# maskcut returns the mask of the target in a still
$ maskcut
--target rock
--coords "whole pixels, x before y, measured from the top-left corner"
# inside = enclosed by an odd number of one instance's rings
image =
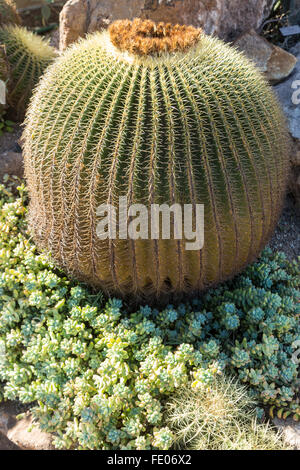
[[[2,181],[5,174],[12,176],[14,175],[20,178],[23,178],[23,172],[24,174],[22,153],[18,153],[13,151],[6,151],[1,154],[0,155],[0,180]]]
[[[0,405],[0,434],[2,445],[6,445],[8,449],[13,448],[18,448],[22,450],[53,450],[52,440],[53,438],[51,434],[41,431],[38,426],[34,424],[32,415],[28,412],[24,418],[17,420],[17,416],[20,412],[20,405],[15,402],[5,402]]]
[[[288,418],[287,420],[283,420],[276,418],[273,421],[275,425],[283,434],[283,438],[287,444],[291,445],[296,450],[300,450],[300,423],[295,422],[292,418]]]
[[[290,51],[298,60],[294,70],[292,74],[288,79],[274,87],[275,90],[283,107],[285,113],[288,119],[290,131],[293,137],[300,140],[300,42]]]
[[[294,71],[288,79],[274,87],[275,90],[278,96],[288,120],[290,132],[293,138],[293,144],[291,156],[291,175],[289,185],[289,189],[295,199],[299,211],[300,213],[300,43],[290,50],[298,60],[295,67]]]
[[[294,69],[298,59],[293,55],[279,47],[275,46],[259,35],[253,30],[253,29],[248,32],[242,34],[234,43],[247,57],[253,61],[264,75],[272,84],[278,83],[290,75]]]
[[[204,2],[197,0],[120,0],[116,1],[112,0],[69,0],[64,7],[60,15],[60,49],[63,50],[74,41],[88,33],[105,28],[113,21],[119,19],[139,17],[144,19],[148,18],[157,21],[164,21],[173,23],[188,24],[203,28],[207,34],[213,34],[225,40],[233,40],[240,34],[252,28],[257,30],[264,20],[268,16],[275,1],[271,0],[249,0],[241,2],[240,0],[209,0]]]
[[[61,51],[67,48],[71,44],[81,37],[84,37],[88,30],[87,26],[88,18],[88,0],[70,0],[64,7],[60,14],[60,23],[59,32],[60,36],[59,43],[59,48]]]
[[[11,427],[14,425],[15,421],[11,414],[7,413],[6,411],[0,410],[0,433],[6,436],[9,429]]]
[[[5,450],[21,450],[20,448],[7,439],[8,438],[0,433],[0,451]]]
[[[50,33],[50,45],[56,49],[59,50],[59,29],[56,29]]]

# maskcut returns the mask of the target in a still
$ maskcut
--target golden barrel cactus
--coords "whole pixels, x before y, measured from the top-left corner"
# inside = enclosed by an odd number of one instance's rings
[[[32,94],[33,89],[37,84],[41,76],[49,64],[53,61],[56,56],[56,52],[54,48],[49,45],[47,41],[22,27],[11,25],[0,27],[0,46],[4,47],[7,62],[9,69],[9,79],[7,83],[7,103],[13,110],[12,117],[20,121],[24,119],[25,112]]]
[[[272,234],[282,206],[286,186],[288,154],[287,131],[281,110],[271,89],[252,64],[236,50],[192,27],[167,25],[138,20],[126,21],[113,23],[108,32],[97,33],[71,47],[49,68],[34,94],[26,120],[24,139],[25,168],[30,198],[30,225],[39,248],[51,251],[54,260],[71,275],[109,293],[152,299],[197,292],[231,277],[256,258]],[[119,236],[102,240],[97,235],[97,206],[106,203],[117,205],[120,197],[126,197],[128,204],[139,203],[149,207],[153,204],[204,204],[205,240],[201,250],[185,250],[185,239],[148,239]]]

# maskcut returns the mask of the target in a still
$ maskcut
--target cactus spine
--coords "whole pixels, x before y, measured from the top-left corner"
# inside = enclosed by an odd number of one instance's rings
[[[202,34],[198,36],[188,29],[137,21],[115,24],[109,32],[97,33],[73,46],[49,68],[36,91],[27,116],[25,132],[25,167],[30,197],[30,224],[39,247],[51,251],[55,260],[71,274],[111,293],[151,297],[198,291],[231,277],[256,258],[272,233],[282,206],[287,176],[287,133],[282,113],[270,88],[252,65],[243,55],[218,40]],[[118,196],[127,196],[128,203],[205,204],[205,242],[202,251],[185,251],[184,240],[100,240],[96,233],[97,216],[96,209],[102,203],[118,204]],[[123,42],[116,39],[123,30],[128,31]]]
[[[21,24],[21,21],[16,9],[15,3],[11,0],[0,0],[0,27],[1,25],[14,24]]]
[[[4,45],[10,72],[7,90],[7,103],[14,111],[14,116],[19,120],[23,120],[33,89],[36,85],[40,77],[52,60],[54,60],[56,54],[53,48],[43,39],[21,27],[10,25],[0,28],[0,45]]]

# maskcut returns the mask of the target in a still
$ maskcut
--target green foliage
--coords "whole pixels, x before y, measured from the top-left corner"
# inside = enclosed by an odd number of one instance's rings
[[[10,24],[20,24],[21,22],[19,15],[18,15],[16,10],[16,6],[13,0],[0,0],[0,26]]]
[[[53,48],[44,40],[23,28],[16,26],[8,25],[10,26],[0,28],[0,45],[4,45],[7,60],[9,68],[9,78],[7,84],[7,105],[13,109],[14,115],[19,120],[23,120],[33,89],[38,82],[41,76],[49,64],[53,61],[56,54]]]
[[[275,10],[276,5],[279,10],[280,4],[287,15],[289,24],[300,24],[300,16],[299,1],[297,0],[279,0],[274,7]]]
[[[297,365],[292,362],[293,342],[300,339],[299,310],[299,265],[288,263],[283,254],[272,254],[268,249],[258,262],[249,267],[241,276],[187,303],[168,307],[161,311],[144,306],[131,314],[121,300],[113,299],[106,301],[102,296],[66,278],[44,254],[38,254],[27,232],[24,195],[15,201],[9,190],[1,186],[0,245],[1,272],[0,279],[0,377],[3,382],[2,393],[5,398],[38,403],[34,411],[44,429],[56,433],[55,444],[59,448],[72,446],[87,449],[127,449],[170,448],[174,437],[163,416],[163,404],[175,391],[192,383],[193,389],[203,385],[209,387],[217,373],[227,372],[234,375],[250,387],[252,397],[262,403],[286,407],[295,413],[299,405],[296,398],[297,389]]]
[[[240,385],[235,379],[222,376],[216,376],[208,388],[202,384],[195,389],[184,388],[177,391],[169,400],[166,405],[167,422],[175,437],[175,447],[181,450],[280,450],[288,449],[288,446],[284,445],[278,433],[274,432],[270,425],[257,423],[255,407],[256,403],[248,394],[246,387]]]
[[[2,116],[0,114],[0,137],[3,133],[8,132],[13,132],[13,128],[15,124],[14,122],[5,118],[5,113],[3,113]]]
[[[283,27],[291,25],[300,25],[300,15],[299,0],[277,0],[274,4],[271,14],[268,20],[264,23],[262,31],[263,36],[268,40],[288,51],[299,41],[300,35],[298,34],[292,34],[288,36],[283,36],[280,30]]]
[[[232,277],[258,256],[274,229],[281,209],[287,180],[287,134],[282,112],[272,91],[255,67],[239,52],[218,40],[203,34],[196,46],[184,52],[140,56],[120,51],[113,46],[107,32],[95,34],[69,48],[48,70],[35,92],[27,117],[24,138],[25,171],[30,198],[30,224],[38,247],[50,251],[55,259],[69,274],[117,296],[155,299],[197,292]],[[119,196],[127,196],[128,205],[142,202],[148,209],[151,204],[205,204],[205,241],[203,250],[185,250],[185,240],[150,239],[101,240],[97,235],[97,207],[108,203],[118,206]]]
[[[41,8],[42,23],[44,27],[46,25],[51,16],[51,4],[54,3],[54,0],[44,0],[44,3]]]

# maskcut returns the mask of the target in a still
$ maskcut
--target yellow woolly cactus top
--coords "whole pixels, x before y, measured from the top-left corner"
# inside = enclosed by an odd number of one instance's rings
[[[41,60],[56,56],[56,52],[54,48],[50,46],[48,41],[41,37],[27,30],[26,28],[13,25],[8,25],[3,28],[3,32],[2,36],[5,34],[8,39],[6,40],[15,44],[15,48],[20,47],[33,57],[41,59]],[[2,39],[2,40],[5,45],[6,41]]]
[[[157,24],[150,20],[142,20],[137,18],[132,21],[126,20],[120,20],[115,22],[110,26],[109,30],[111,42],[119,49],[134,54],[143,56],[150,55],[154,55],[165,52],[182,52],[187,50],[196,44],[200,39],[202,31],[191,26],[181,25],[173,25],[161,22]]]
[[[9,68],[9,80],[7,88],[7,104],[13,109],[16,118],[22,121],[33,89],[36,85],[40,77],[47,67],[56,57],[56,51],[46,41],[24,28],[12,25],[7,25],[0,28],[0,45],[4,45],[5,55],[5,59]]]

